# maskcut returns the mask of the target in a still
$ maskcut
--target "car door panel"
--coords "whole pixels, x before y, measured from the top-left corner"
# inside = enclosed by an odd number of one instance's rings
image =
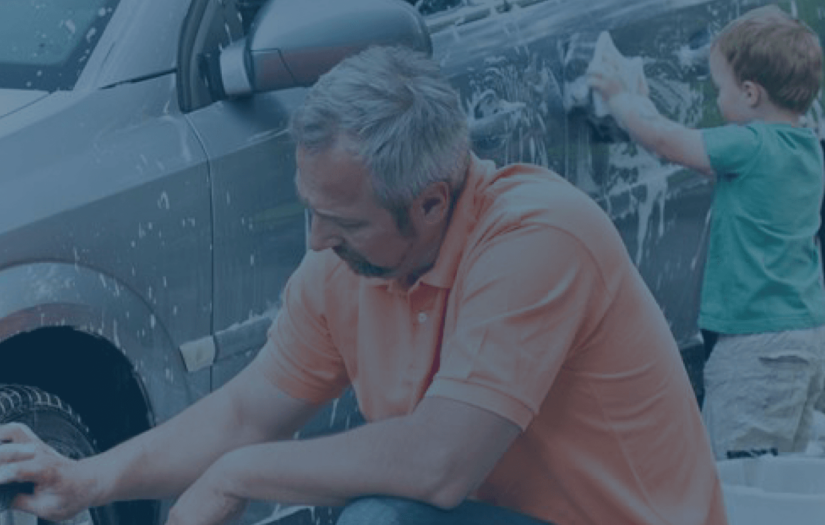
[[[290,109],[300,105],[305,89],[297,89],[225,99],[216,85],[216,58],[223,48],[242,37],[251,24],[250,4],[229,1],[218,3],[195,0],[183,30],[181,75],[182,87],[181,99],[193,107],[186,116],[205,149],[209,163],[213,220],[214,295],[213,342],[213,388],[219,387],[255,355],[263,344],[283,286],[305,253],[305,226],[304,209],[297,199],[294,187],[294,149],[287,130]]]
[[[215,332],[218,339],[218,359],[256,350],[265,343],[265,331],[259,319],[271,319],[286,280],[299,263],[305,251],[305,232],[304,209],[297,199],[294,187],[294,147],[286,130],[289,106],[283,103],[284,93],[254,96],[248,99],[220,102],[190,114],[189,118],[201,138],[210,160],[214,216],[215,300]]]
[[[643,57],[653,99],[667,115],[691,125],[707,122],[708,103],[706,74],[697,74],[697,64],[682,65],[678,60],[685,55],[684,46],[712,20],[728,20],[738,7],[730,2],[685,1],[673,5],[650,1],[623,2],[605,1],[590,2],[546,1],[493,13],[481,20],[468,23],[458,16],[459,25],[441,29],[433,35],[435,52],[452,81],[459,87],[470,112],[471,127],[478,118],[481,99],[524,103],[523,114],[528,116],[509,129],[509,140],[501,140],[493,134],[475,140],[481,151],[501,163],[517,161],[538,162],[558,172],[595,198],[614,220],[635,263],[666,312],[679,341],[686,347],[695,337],[695,300],[689,300],[697,286],[696,273],[701,270],[701,248],[709,203],[709,186],[700,176],[660,162],[635,145],[598,136],[586,111],[567,112],[564,99],[573,81],[566,61],[576,54],[571,47],[583,40],[593,42],[600,31],[609,31],[623,55]],[[504,83],[490,82],[489,77],[511,75],[508,84],[522,87],[533,96],[515,100]]]

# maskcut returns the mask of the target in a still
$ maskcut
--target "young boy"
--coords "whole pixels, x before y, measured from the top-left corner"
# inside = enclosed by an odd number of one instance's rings
[[[705,398],[702,412],[717,459],[766,451],[803,452],[808,442],[816,399],[822,391],[825,371],[825,301],[820,254],[815,238],[819,227],[824,175],[822,152],[815,133],[799,123],[819,92],[822,73],[822,50],[815,32],[772,5],[751,11],[730,23],[713,42],[709,58],[711,75],[718,92],[718,108],[728,125],[702,130],[689,129],[660,115],[644,91],[623,84],[616,63],[598,63],[589,75],[589,84],[605,100],[612,115],[642,146],[669,161],[683,165],[714,179],[716,184],[699,319],[700,328],[719,336],[705,369]]]

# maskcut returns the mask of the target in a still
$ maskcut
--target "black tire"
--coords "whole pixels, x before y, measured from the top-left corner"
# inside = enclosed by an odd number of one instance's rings
[[[56,396],[42,390],[28,386],[0,384],[0,425],[15,422],[27,425],[46,443],[65,456],[77,459],[95,454],[97,451],[88,429],[70,407]],[[118,516],[112,505],[90,509],[86,519],[81,519],[80,523],[99,525],[118,525]],[[11,514],[11,511],[6,510],[16,490],[21,490],[21,486],[13,487],[6,486],[0,493],[0,515],[4,512]],[[53,523],[42,519],[37,521],[39,525]],[[15,523],[16,519],[12,517],[4,522]]]

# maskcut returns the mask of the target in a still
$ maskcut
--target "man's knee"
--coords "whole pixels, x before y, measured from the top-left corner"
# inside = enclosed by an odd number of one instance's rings
[[[346,506],[335,525],[411,525],[417,522],[414,517],[420,513],[425,505],[413,501],[387,497],[369,497],[356,500]]]

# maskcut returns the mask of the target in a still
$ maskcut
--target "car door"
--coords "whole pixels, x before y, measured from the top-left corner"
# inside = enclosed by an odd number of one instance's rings
[[[208,159],[212,208],[213,308],[212,336],[191,343],[193,353],[207,358],[189,362],[194,368],[211,366],[212,390],[219,388],[249,362],[263,345],[283,287],[288,277],[298,265],[305,251],[305,223],[303,207],[297,200],[293,183],[295,166],[293,147],[287,132],[289,109],[299,104],[303,96],[303,89],[259,94],[244,98],[227,99],[214,88],[219,76],[217,58],[221,48],[245,35],[259,6],[266,2],[194,0],[183,28],[180,47],[180,98],[186,117],[201,142]],[[243,518],[243,523],[258,523],[274,515],[276,504],[271,502],[251,502]]]
[[[218,75],[217,58],[221,49],[245,34],[260,2],[213,2],[195,0],[183,32],[181,66],[182,104],[188,107],[187,117],[201,141],[208,157],[211,185],[213,224],[214,351],[213,388],[219,387],[249,361],[263,344],[281,291],[288,277],[298,265],[305,251],[305,224],[303,207],[297,199],[293,182],[295,166],[293,147],[287,131],[289,109],[300,104],[304,90],[296,89],[225,100],[214,88]]]
[[[528,33],[525,20],[519,13],[529,13],[515,2],[488,1],[476,2],[426,0],[418,7],[425,15],[432,39],[435,58],[439,61],[445,74],[460,92],[470,128],[475,152],[480,156],[494,160],[500,165],[513,162],[531,162],[549,167],[562,174],[565,170],[566,117],[563,105],[562,62],[559,58],[562,33],[552,30]]]

